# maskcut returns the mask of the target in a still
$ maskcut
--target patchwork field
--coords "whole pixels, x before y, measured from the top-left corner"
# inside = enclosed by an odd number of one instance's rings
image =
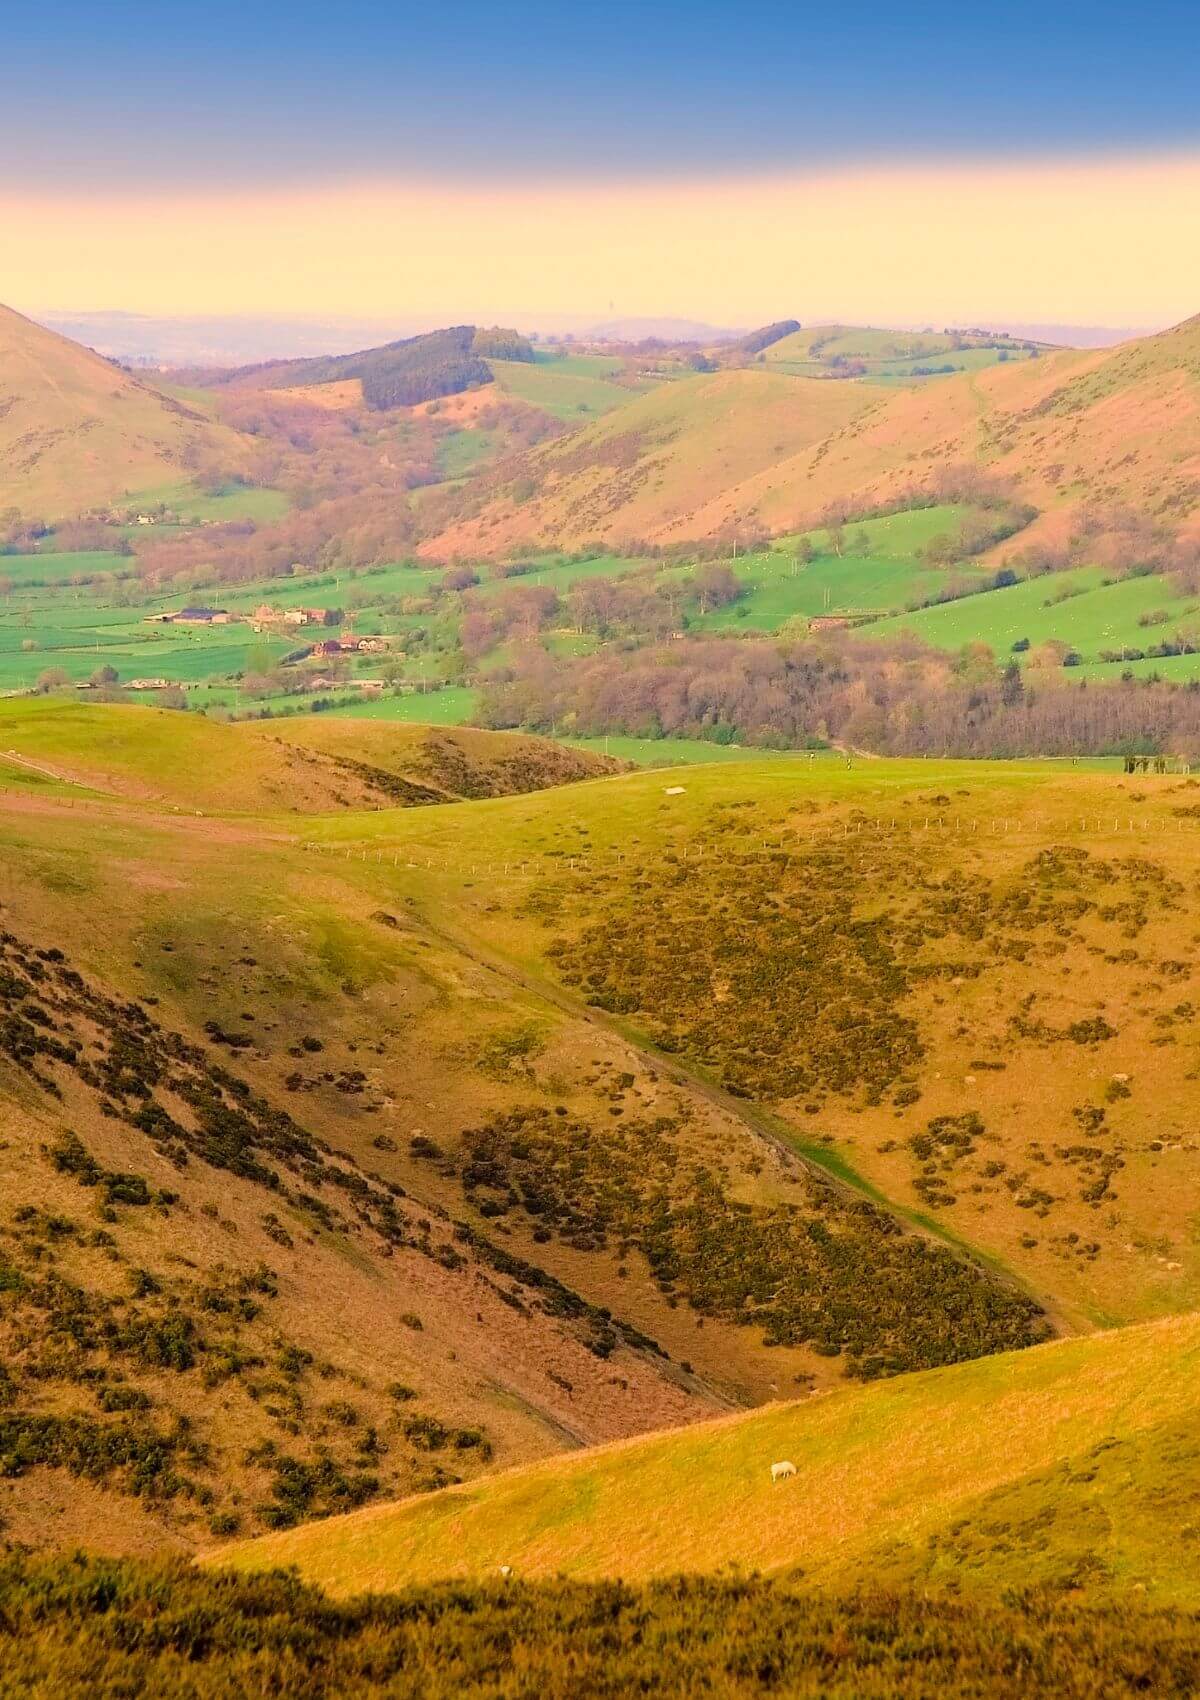
[[[804,328],[772,343],[762,353],[766,365],[798,376],[865,377],[874,382],[911,382],[956,372],[980,370],[988,366],[1027,359],[1046,350],[1042,347],[1005,335],[922,333],[830,325]]]

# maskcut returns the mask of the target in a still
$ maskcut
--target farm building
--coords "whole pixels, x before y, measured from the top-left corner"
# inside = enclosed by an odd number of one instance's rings
[[[227,610],[202,607],[188,607],[165,617],[169,623],[203,624],[228,624],[233,617]]]

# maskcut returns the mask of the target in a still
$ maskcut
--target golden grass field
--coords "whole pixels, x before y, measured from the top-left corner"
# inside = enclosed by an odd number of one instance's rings
[[[909,1376],[875,1387],[843,1391],[542,1463],[439,1494],[211,1552],[211,1563],[242,1569],[297,1565],[303,1577],[337,1594],[384,1590],[441,1577],[483,1578],[507,1563],[520,1578],[620,1576],[631,1581],[689,1571],[738,1570],[791,1575],[819,1585],[850,1584],[887,1562],[898,1573],[932,1536],[951,1527],[984,1496],[1107,1442],[1143,1436],[1152,1447],[1161,1427],[1195,1420],[1200,1321],[1188,1317]],[[1173,1511],[1196,1491],[1194,1451],[1191,1480],[1172,1489],[1168,1470],[1158,1472],[1157,1564],[1144,1535],[1137,1556],[1143,1568],[1120,1578],[1125,1586],[1162,1579],[1155,1597],[1194,1606],[1199,1595],[1188,1552],[1170,1551]],[[1122,1552],[1119,1500],[1107,1557],[1119,1567]],[[796,1464],[796,1478],[773,1484],[769,1466],[783,1459]]]

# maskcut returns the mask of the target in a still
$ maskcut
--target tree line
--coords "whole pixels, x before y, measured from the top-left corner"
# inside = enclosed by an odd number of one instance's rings
[[[482,688],[479,717],[484,726],[593,736],[608,733],[647,737],[687,737],[786,750],[832,742],[896,756],[1009,757],[1163,753],[1200,758],[1200,686],[1129,680],[1116,684],[1077,683],[1049,671],[1032,684],[1013,661],[1001,666],[983,644],[952,658],[905,637],[886,642],[838,634],[792,642],[753,638],[719,638],[660,643],[625,652],[613,648],[582,658],[555,658],[532,646]]]

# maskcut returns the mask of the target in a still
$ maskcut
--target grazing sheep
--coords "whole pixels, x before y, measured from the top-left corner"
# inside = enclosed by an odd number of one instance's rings
[[[506,1580],[512,1575],[512,1566],[505,1564],[499,1567],[499,1575]]]
[[[773,1463],[770,1468],[772,1484],[797,1475],[797,1469],[793,1462],[787,1460]]]

